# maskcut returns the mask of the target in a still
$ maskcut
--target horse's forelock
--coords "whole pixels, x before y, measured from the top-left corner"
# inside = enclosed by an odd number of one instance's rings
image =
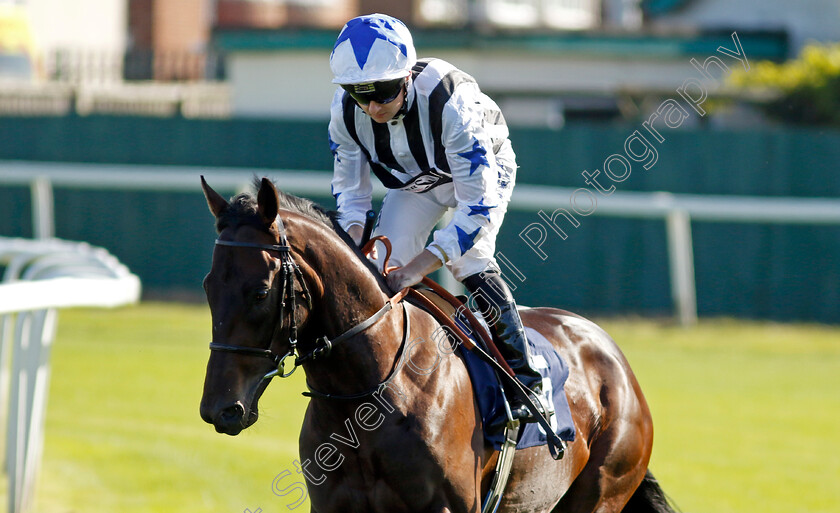
[[[245,192],[237,195],[231,199],[229,208],[217,219],[217,231],[221,231],[226,228],[235,228],[245,225],[258,227],[263,225],[259,212],[257,199],[254,193]],[[295,196],[278,189],[278,208],[291,211],[332,228],[336,228],[337,213],[328,211],[319,205],[308,199]],[[255,178],[255,186],[258,190],[260,184],[260,180]]]
[[[229,203],[229,207],[222,212],[217,219],[216,225],[217,233],[227,228],[237,228],[244,225],[258,227],[262,225],[258,210],[257,202],[255,197],[248,193],[241,193],[232,198]]]

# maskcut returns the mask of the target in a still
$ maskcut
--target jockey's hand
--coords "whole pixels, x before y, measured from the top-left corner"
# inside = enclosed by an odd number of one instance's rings
[[[361,241],[363,234],[363,226],[355,224],[348,227],[347,232],[350,236],[354,242],[357,247],[358,247]]]
[[[440,268],[443,264],[437,256],[427,250],[423,251],[403,267],[393,270],[387,275],[386,280],[389,286],[395,291],[403,290],[403,288],[412,286],[418,283],[428,274]]]

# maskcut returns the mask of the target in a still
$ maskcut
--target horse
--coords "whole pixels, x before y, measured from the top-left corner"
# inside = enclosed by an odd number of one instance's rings
[[[435,343],[441,331],[437,318],[396,294],[337,223],[336,216],[309,200],[281,192],[268,178],[260,180],[256,196],[244,192],[227,201],[201,178],[202,187],[218,233],[210,271],[203,283],[212,317],[212,340],[200,408],[201,418],[221,433],[236,435],[258,421],[258,401],[273,376],[285,376],[302,366],[310,396],[299,438],[300,462],[298,472],[305,474],[312,512],[479,512],[500,452],[485,443],[471,381],[461,357],[447,344]],[[499,512],[674,512],[648,467],[653,439],[652,417],[639,385],[625,357],[605,331],[588,319],[562,310],[542,307],[520,309],[523,322],[547,338],[571,369],[565,390],[577,434],[559,461],[552,458],[545,446],[518,450]]]

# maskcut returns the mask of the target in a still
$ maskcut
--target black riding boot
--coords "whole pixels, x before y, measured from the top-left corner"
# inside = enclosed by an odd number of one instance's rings
[[[470,293],[475,305],[479,308],[489,325],[500,352],[515,373],[518,380],[526,387],[534,392],[538,398],[542,394],[542,378],[538,371],[534,369],[523,325],[511,293],[505,282],[497,272],[484,272],[484,273],[472,275],[462,281]],[[515,417],[527,422],[531,414],[516,394],[509,394],[511,409]]]

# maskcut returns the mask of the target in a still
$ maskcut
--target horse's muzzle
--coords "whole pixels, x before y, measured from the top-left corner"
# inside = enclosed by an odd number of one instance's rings
[[[235,404],[216,410],[206,407],[202,404],[200,411],[202,419],[206,422],[213,425],[218,433],[223,433],[233,436],[237,435],[244,429],[256,422],[258,415],[257,410],[250,410],[246,412],[246,408],[238,400]]]

